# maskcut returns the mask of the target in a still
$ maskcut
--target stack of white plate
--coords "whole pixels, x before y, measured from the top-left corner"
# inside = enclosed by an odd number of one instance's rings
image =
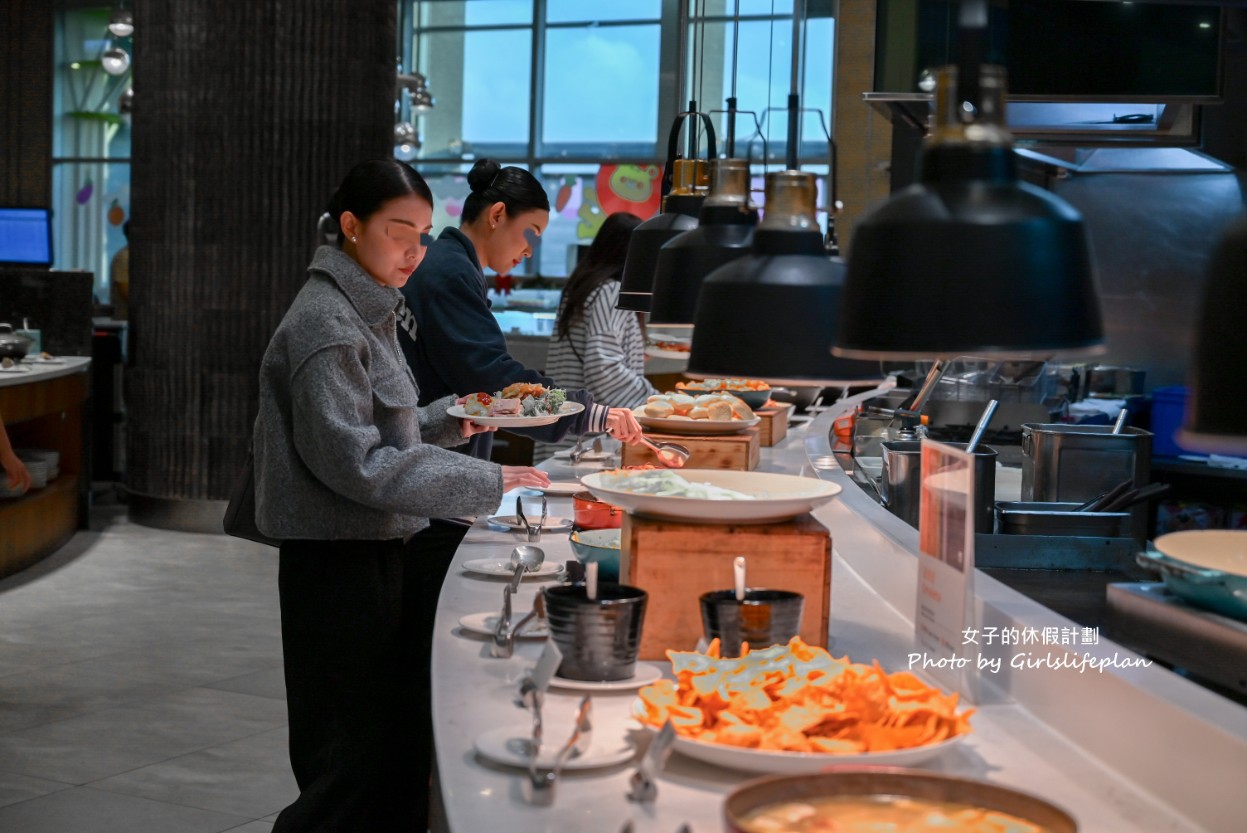
[[[0,498],[12,498],[19,497],[27,491],[23,488],[10,489],[8,485],[8,475],[2,470],[0,470]]]
[[[16,450],[17,456],[25,462],[32,475],[32,481],[37,477],[31,467],[31,463],[42,463],[44,467],[44,482],[40,484],[32,482],[32,488],[40,488],[48,482],[54,481],[60,475],[59,462],[60,452],[50,449],[20,449]]]

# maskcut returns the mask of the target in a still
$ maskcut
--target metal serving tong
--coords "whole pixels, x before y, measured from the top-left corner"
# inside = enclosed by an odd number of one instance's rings
[[[520,524],[525,528],[528,542],[536,542],[540,540],[540,535],[548,517],[548,505],[547,498],[543,495],[541,499],[541,514],[540,521],[535,525],[531,524],[523,512],[522,499],[519,495],[516,498],[516,517]]]
[[[526,797],[532,804],[549,805],[553,800],[557,780],[568,760],[582,754],[588,750],[592,735],[591,707],[592,700],[590,695],[585,695],[581,700],[577,710],[575,724],[569,738],[557,754],[553,768],[548,771],[539,771],[536,765],[539,749],[533,748],[529,763],[529,779]]]
[[[641,803],[652,803],[657,797],[657,787],[656,778],[663,768],[670,754],[676,735],[673,722],[667,720],[658,734],[654,737],[630,780],[628,798],[633,801]]]
[[[509,658],[513,655],[515,640],[524,627],[534,618],[546,619],[544,593],[538,592],[534,597],[532,610],[523,616],[513,627],[510,623],[512,612],[511,607],[512,591],[510,586],[505,586],[504,591],[504,600],[502,612],[493,634],[493,642],[491,646],[491,656],[498,658]]]
[[[511,629],[512,605],[512,591],[511,586],[504,586],[504,595],[502,608],[492,636],[491,656],[497,658],[508,658],[512,656],[514,647],[514,641]]]

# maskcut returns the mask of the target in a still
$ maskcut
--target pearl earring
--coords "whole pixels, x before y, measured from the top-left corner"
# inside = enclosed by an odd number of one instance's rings
[[[353,236],[352,235],[351,240],[353,243],[357,243],[358,239],[357,236]]]

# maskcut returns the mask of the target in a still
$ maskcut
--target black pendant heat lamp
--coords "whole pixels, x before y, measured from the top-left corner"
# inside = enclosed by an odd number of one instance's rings
[[[765,214],[754,234],[750,253],[712,271],[703,281],[697,306],[687,374],[694,376],[745,376],[777,384],[810,385],[854,384],[883,378],[878,363],[835,358],[828,350],[839,318],[845,264],[827,256],[815,214],[816,188],[814,174],[791,170],[768,173],[765,179]]]
[[[1247,272],[1247,217],[1234,223],[1220,241],[1212,257],[1199,325],[1194,364],[1190,376],[1190,386],[1185,423],[1177,438],[1182,446],[1194,450],[1217,454],[1247,455],[1247,410],[1244,406],[1241,380],[1243,368],[1247,366]]]
[[[1003,69],[980,65],[987,20],[985,0],[961,3],[959,66],[941,69],[936,94],[935,128],[922,153],[920,182],[900,191],[858,221],[850,248],[836,355],[864,359],[906,359],[972,355],[1011,357],[1084,354],[1103,350],[1103,325],[1085,229],[1080,214],[1056,195],[1019,181],[1011,139],[1004,126],[1005,85]]]
[[[679,234],[661,247],[656,265],[649,320],[650,325],[692,326],[699,291],[706,275],[720,266],[748,254],[758,217],[757,207],[749,200],[749,165],[743,159],[712,159],[710,163],[710,191],[702,206],[697,227]]]
[[[674,170],[672,191],[663,198],[663,212],[639,224],[631,233],[621,280],[620,294],[616,307],[620,309],[646,312],[650,311],[654,277],[660,248],[676,236],[697,226],[699,213],[707,193],[708,177],[708,164],[705,160],[679,159],[670,162]]]

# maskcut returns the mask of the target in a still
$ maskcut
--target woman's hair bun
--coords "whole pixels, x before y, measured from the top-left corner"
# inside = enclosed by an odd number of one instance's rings
[[[478,159],[467,175],[467,179],[470,189],[474,193],[488,189],[501,169],[501,165],[493,159]]]

